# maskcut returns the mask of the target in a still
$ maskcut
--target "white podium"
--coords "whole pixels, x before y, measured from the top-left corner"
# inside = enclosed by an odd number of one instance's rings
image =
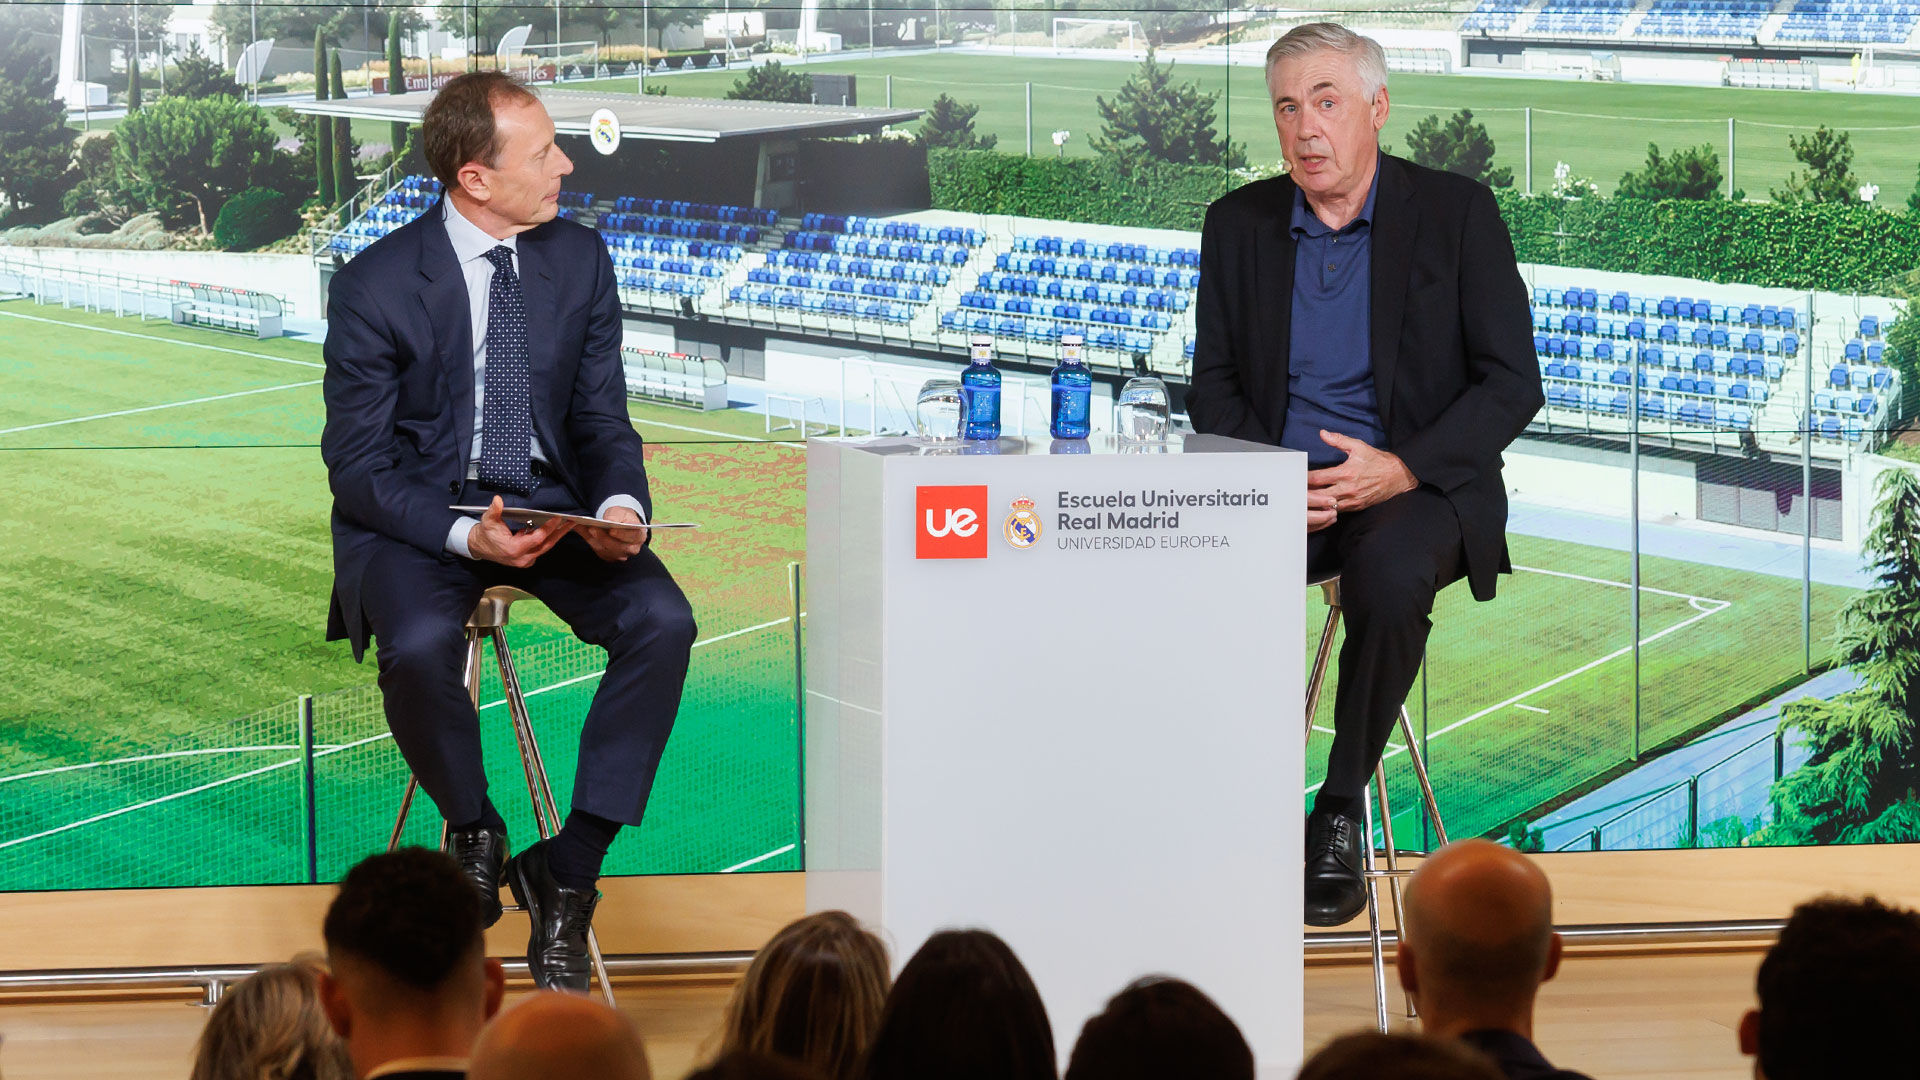
[[[1087,1018],[1134,978],[1159,972],[1192,981],[1230,1013],[1250,1041],[1262,1075],[1290,1076],[1300,1061],[1302,1010],[1304,455],[1208,435],[1146,445],[1094,441],[933,444],[907,439],[810,442],[808,455],[805,854],[808,910],[845,909],[888,935],[896,970],[938,928],[979,926],[1001,934],[1027,965],[1045,1001],[1063,1063]]]

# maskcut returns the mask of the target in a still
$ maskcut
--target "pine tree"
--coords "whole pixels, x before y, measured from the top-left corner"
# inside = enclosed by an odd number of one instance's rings
[[[236,99],[220,96],[198,99],[169,95],[123,120],[114,131],[115,170],[129,181],[129,194],[141,208],[158,211],[171,220],[194,220],[203,232],[209,231],[225,201],[233,195],[271,179],[280,166],[274,132],[264,111]]]
[[[350,119],[336,116],[333,120],[331,139],[335,197],[336,202],[344,202],[356,193],[359,185],[354,171],[354,152]],[[339,51],[335,49],[330,58],[331,93],[334,100],[346,100],[346,95]]]
[[[1789,135],[1788,142],[1793,155],[1805,168],[1804,173],[1797,172],[1789,175],[1784,189],[1771,191],[1772,197],[1779,202],[1811,202],[1844,203],[1856,201],[1861,181],[1851,170],[1853,155],[1849,132],[1831,131],[1822,124],[1809,136]]]
[[[1909,210],[1915,212],[1920,213],[1920,179],[1917,179],[1916,185],[1914,190],[1909,196],[1907,203]]]
[[[406,92],[401,20],[397,15],[389,15],[386,47],[388,74],[388,90],[390,95],[400,95]],[[404,153],[408,128],[405,122],[395,121],[390,124],[391,160],[398,163]]]
[[[1435,113],[1423,117],[1405,137],[1412,161],[1419,165],[1467,176],[1493,187],[1510,187],[1513,179],[1511,167],[1492,168],[1496,147],[1484,125],[1474,121],[1471,109],[1462,108],[1443,123]]]
[[[975,119],[979,111],[979,105],[961,102],[942,92],[933,102],[924,117],[917,135],[918,140],[928,148],[946,148],[968,150],[990,150],[997,144],[997,135],[990,134],[982,136],[975,131]]]
[[[1215,108],[1219,93],[1203,93],[1191,82],[1173,82],[1173,64],[1159,65],[1155,51],[1150,49],[1135,73],[1110,102],[1104,95],[1095,99],[1103,122],[1102,133],[1089,141],[1097,152],[1115,159],[1125,168],[1151,162],[1238,167],[1245,165],[1243,148],[1216,133]]]
[[[788,70],[776,59],[747,72],[728,92],[726,98],[734,100],[749,100],[806,104],[812,102],[812,77],[805,72]]]
[[[238,98],[244,96],[241,88],[221,65],[202,52],[197,41],[193,41],[187,50],[176,58],[172,77],[167,80],[164,89],[167,94],[195,98],[220,95]]]
[[[1830,700],[1802,699],[1782,708],[1782,730],[1799,732],[1810,753],[1807,762],[1774,784],[1770,796],[1776,821],[1761,836],[1765,843],[1788,845],[1920,841],[1920,750],[1916,737],[1920,721],[1920,475],[1897,467],[1882,474],[1872,528],[1861,550],[1872,562],[1876,584],[1842,609],[1838,639],[1840,655],[1862,685]]]
[[[1680,149],[1663,158],[1657,145],[1649,143],[1647,165],[1642,171],[1623,174],[1616,191],[1617,196],[1650,199],[1712,199],[1718,197],[1724,180],[1716,151],[1709,145]]]
[[[36,217],[56,217],[63,196],[78,178],[71,170],[72,144],[79,133],[66,125],[63,107],[54,98],[55,72],[42,53],[19,40],[0,42],[0,194],[5,204],[0,211],[10,218],[30,209]]]
[[[314,158],[317,176],[317,194],[322,205],[330,207],[336,204],[332,144],[332,125],[326,117],[316,117],[314,127],[315,137]],[[323,31],[315,30],[314,38],[315,101],[329,100],[326,39]]]

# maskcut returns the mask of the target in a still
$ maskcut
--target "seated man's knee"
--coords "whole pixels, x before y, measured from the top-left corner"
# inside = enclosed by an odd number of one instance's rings
[[[466,638],[464,625],[454,620],[418,617],[376,633],[377,661],[382,675],[423,676],[429,677],[450,674],[457,679],[464,669]]]
[[[1363,558],[1349,562],[1342,572],[1341,601],[1349,620],[1362,622],[1380,619],[1401,621],[1424,620],[1431,612],[1436,591],[1434,577],[1412,560],[1384,558],[1369,560]]]
[[[627,606],[616,621],[612,638],[605,646],[611,651],[634,648],[657,649],[682,652],[689,650],[696,638],[697,627],[690,604],[678,588],[670,585],[651,589],[640,601]]]

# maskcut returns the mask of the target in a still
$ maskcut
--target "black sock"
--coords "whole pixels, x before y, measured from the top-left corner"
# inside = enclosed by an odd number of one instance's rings
[[[547,859],[549,870],[562,886],[575,889],[592,889],[597,882],[604,858],[620,827],[620,823],[574,808],[562,828],[548,844]]]
[[[452,831],[473,831],[484,828],[489,828],[504,832],[507,827],[498,810],[488,797],[483,796],[483,806],[480,816],[472,822],[451,825]]]
[[[1338,814],[1358,821],[1362,812],[1360,797],[1330,795],[1324,787],[1316,796],[1313,810],[1313,814]]]

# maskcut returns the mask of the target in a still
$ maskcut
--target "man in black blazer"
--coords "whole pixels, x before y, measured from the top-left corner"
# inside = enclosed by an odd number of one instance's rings
[[[1379,151],[1378,134],[1389,112],[1384,55],[1378,44],[1334,24],[1314,23],[1292,29],[1268,51],[1267,74],[1287,175],[1243,186],[1210,205],[1204,224],[1194,361],[1186,408],[1196,430],[1289,447],[1309,454],[1307,509],[1309,570],[1341,570],[1345,627],[1328,772],[1309,818],[1306,873],[1306,921],[1321,926],[1342,924],[1362,909],[1360,800],[1422,659],[1435,593],[1464,575],[1478,600],[1492,599],[1496,573],[1510,571],[1505,542],[1506,501],[1500,455],[1543,404],[1526,295],[1510,240],[1489,189],[1470,179],[1422,168]]]
[[[332,490],[335,575],[328,637],[349,639],[357,660],[374,637],[388,722],[400,751],[449,825],[448,846],[478,890],[488,926],[499,917],[502,875],[533,916],[528,961],[544,986],[585,989],[587,938],[602,860],[620,825],[638,825],[678,707],[695,626],[688,602],[649,546],[650,501],[641,439],[628,418],[621,356],[623,328],[611,261],[596,231],[556,217],[561,180],[572,168],[537,97],[500,72],[457,77],[440,90],[423,117],[424,152],[447,195],[418,219],[377,242],[334,276],[330,291],[322,449]],[[463,626],[485,588],[515,586],[540,599],[585,641],[606,648],[609,658],[584,724],[570,812],[559,834],[508,859],[504,821],[488,796],[477,719],[463,682]],[[512,527],[501,518],[504,505],[591,515],[635,527]],[[449,507],[488,506],[477,518]]]

